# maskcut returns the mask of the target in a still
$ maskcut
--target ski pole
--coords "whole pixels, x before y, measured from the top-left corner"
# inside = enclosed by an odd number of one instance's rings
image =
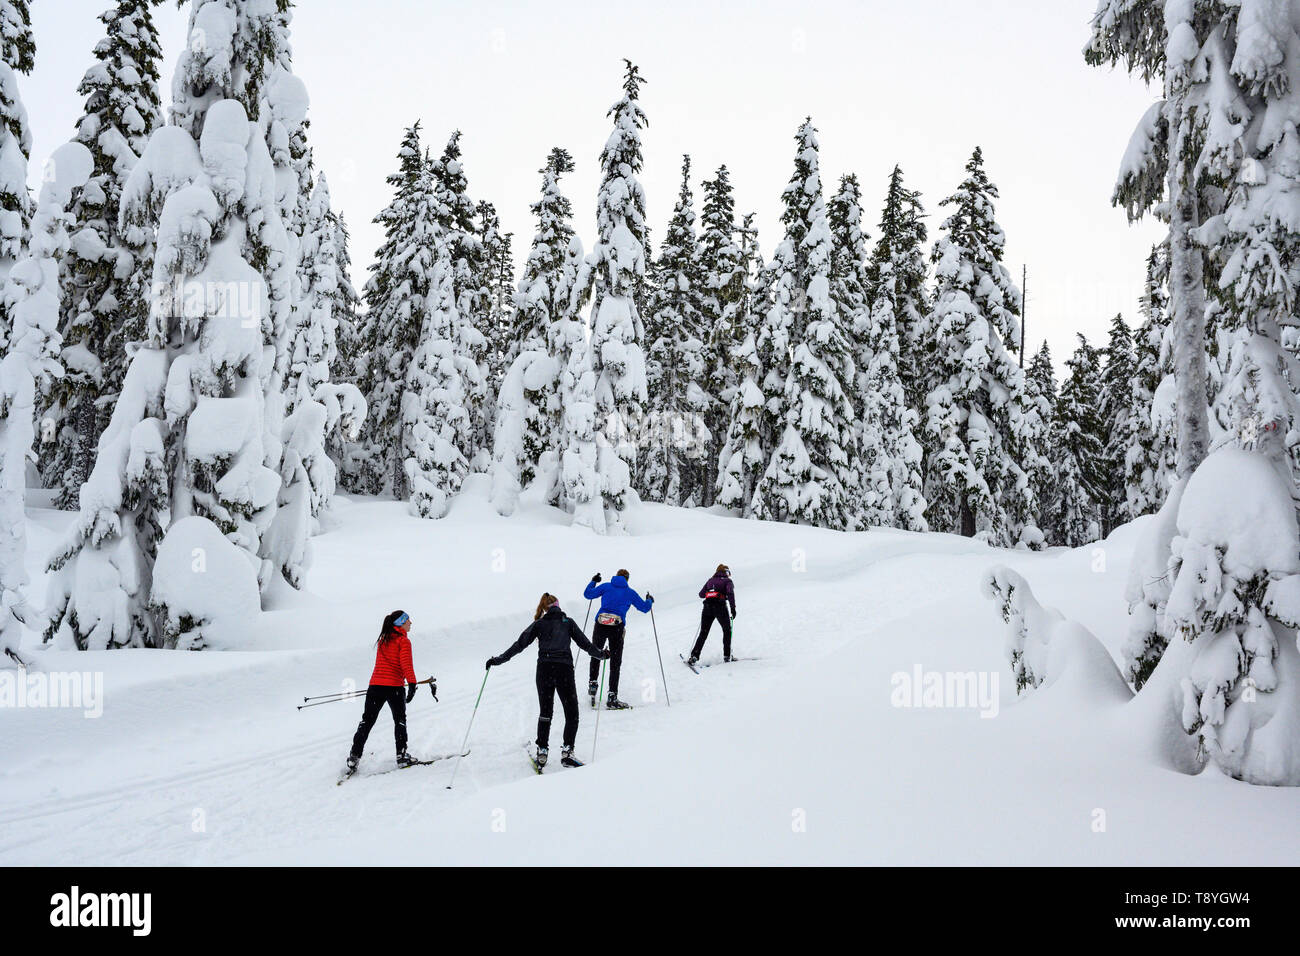
[[[303,698],[305,706],[316,706],[316,703],[305,703],[310,701],[322,703],[334,702],[364,695],[368,691],[359,689],[351,691],[342,691],[329,694]],[[416,686],[428,684],[433,685],[437,678],[432,677],[416,682]]]
[[[656,646],[656,651],[659,661],[661,672],[661,678],[663,681],[665,693],[665,699],[668,706],[671,706],[671,703],[664,670],[657,631],[657,627],[652,604],[650,611]]]
[[[348,696],[360,692],[360,691],[352,690],[354,691],[342,691],[336,692],[329,694],[302,698],[304,702],[320,700],[337,697]]]
[[[600,696],[598,699],[598,704],[596,720],[593,738],[592,762],[594,763],[599,726],[599,721],[600,713],[604,708],[603,703],[606,662],[602,660],[601,671]]]
[[[583,632],[586,636],[587,627],[590,617],[592,605],[594,599],[589,599],[586,615],[584,619]],[[578,662],[580,661],[581,653],[581,648],[575,654],[575,675],[577,672]]]
[[[460,764],[463,759],[475,716],[478,708],[481,701],[490,669],[488,669],[485,674],[478,697],[474,706],[464,740],[459,752],[451,780],[447,786],[447,789],[452,789]]]
[[[300,711],[306,708],[332,703],[339,702],[366,696],[366,690],[356,692],[326,700],[318,700],[314,702],[298,705],[297,708]]]

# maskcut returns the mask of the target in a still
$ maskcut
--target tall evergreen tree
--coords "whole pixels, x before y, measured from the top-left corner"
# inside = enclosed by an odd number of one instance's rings
[[[657,281],[649,302],[647,384],[651,436],[638,475],[638,489],[645,498],[676,505],[703,503],[705,485],[712,483],[706,474],[707,446],[703,415],[710,404],[700,384],[706,379],[705,328],[701,302],[704,285],[690,179],[690,158],[683,158],[681,189],[656,263]]]
[[[719,466],[728,430],[730,409],[741,381],[741,373],[732,358],[751,330],[743,325],[748,276],[744,245],[746,236],[737,226],[734,195],[727,166],[717,169],[714,179],[705,181],[700,243],[701,275],[700,307],[705,339],[705,374],[702,382],[706,400],[705,425],[709,433],[708,476],[702,504],[714,504],[719,476]]]
[[[482,201],[477,204],[477,217],[480,229],[479,240],[483,252],[486,299],[484,310],[486,324],[482,331],[487,341],[488,364],[487,393],[490,398],[498,392],[506,369],[516,353],[516,343],[511,339],[513,308],[513,287],[512,234],[501,232],[501,224],[495,208],[490,202]]]
[[[873,249],[867,266],[865,286],[873,302],[878,302],[886,272],[892,277],[893,311],[899,349],[896,363],[909,407],[924,409],[927,386],[925,318],[930,309],[926,288],[928,269],[926,261],[928,234],[920,193],[906,188],[901,169],[896,166],[891,174],[885,203],[879,223],[879,237]]]
[[[1174,418],[1174,385],[1167,341],[1168,321],[1166,285],[1167,257],[1163,248],[1158,246],[1153,249],[1148,261],[1146,284],[1141,305],[1143,320],[1136,333],[1134,367],[1130,388],[1130,423],[1127,429],[1131,437],[1125,452],[1123,471],[1125,488],[1123,517],[1129,520],[1160,510],[1173,483],[1176,470],[1176,426]]]
[[[468,406],[468,387],[479,380],[476,360],[462,351],[458,330],[460,319],[456,305],[451,237],[428,221],[433,248],[417,250],[428,280],[423,302],[411,304],[421,322],[418,343],[407,370],[406,391],[402,401],[401,436],[407,480],[411,491],[412,511],[422,518],[440,518],[446,515],[452,498],[458,493],[469,468],[468,452],[474,447],[474,427]],[[417,216],[417,222],[425,222],[424,216]]]
[[[745,283],[740,302],[738,323],[744,337],[730,350],[729,360],[736,381],[728,406],[727,431],[719,457],[715,502],[723,506],[740,511],[744,517],[754,517],[761,506],[758,490],[774,444],[772,423],[763,389],[765,374],[760,353],[758,329],[768,308],[767,271],[759,250],[753,213],[746,215],[739,231],[740,259],[744,269]]]
[[[122,190],[119,226],[131,246],[156,228],[151,300],[144,345],[133,354],[81,500],[80,518],[52,565],[57,606],[47,636],[73,647],[167,644],[194,648],[206,646],[220,615],[176,566],[165,582],[155,573],[154,558],[163,548],[185,549],[201,533],[208,562],[228,569],[232,579],[248,574],[240,589],[255,596],[304,546],[305,526],[279,527],[272,537],[280,491],[282,382],[287,363],[296,246],[286,228],[278,184],[293,172],[275,157],[305,120],[306,94],[287,68],[289,5],[231,6],[220,0],[194,0],[189,35],[203,38],[182,52],[173,85],[172,124],[156,129]],[[241,290],[236,298],[212,290]],[[193,288],[207,292],[194,301]]]
[[[853,468],[857,459],[851,393],[855,372],[850,335],[831,295],[832,238],[822,197],[816,132],[809,118],[797,130],[795,171],[783,195],[785,238],[774,256],[773,298],[766,325],[782,328],[773,345],[783,336],[787,347],[786,372],[779,396],[768,397],[769,410],[775,405],[781,435],[759,487],[760,517],[840,529],[854,527],[857,488]],[[775,384],[771,368],[767,380]]]
[[[61,322],[65,374],[50,391],[45,418],[60,424],[57,440],[47,445],[41,468],[47,484],[61,488],[55,503],[64,509],[75,508],[80,488],[90,474],[97,444],[126,369],[126,343],[143,337],[148,300],[130,280],[150,264],[138,262],[117,228],[122,186],[162,116],[158,88],[161,51],[151,9],[159,0],[121,0],[100,16],[107,32],[94,49],[96,63],[86,73],[77,90],[86,100],[74,139],[89,148],[95,160],[94,176],[73,204],[75,242],[65,260],[64,295]]]
[[[930,524],[935,529],[980,536],[998,545],[1012,544],[1020,538],[1017,516],[1030,514],[1028,481],[1017,459],[1026,409],[1023,371],[1004,343],[1018,341],[1021,294],[1002,262],[1005,237],[993,214],[998,191],[985,172],[982,151],[977,148],[966,167],[966,178],[956,192],[942,203],[951,210],[933,254],[937,280],[935,303],[927,322],[933,349],[931,385],[926,401],[927,484]]]
[[[1104,351],[1105,362],[1100,381],[1099,404],[1100,433],[1104,449],[1101,483],[1101,533],[1104,538],[1126,520],[1125,460],[1128,449],[1136,443],[1137,438],[1132,405],[1132,390],[1136,360],[1131,333],[1122,315],[1117,314],[1111,324],[1108,343]]]
[[[473,357],[478,372],[476,378],[466,383],[467,391],[465,399],[472,424],[473,446],[468,456],[473,470],[484,470],[487,466],[491,437],[492,404],[488,386],[492,365],[488,336],[491,325],[491,288],[494,265],[480,238],[481,232],[477,206],[468,194],[468,180],[461,157],[460,134],[458,129],[450,137],[442,153],[432,166],[437,223],[447,242],[453,270],[453,288],[459,320],[456,325],[458,352]]]
[[[900,255],[888,245],[878,245],[870,270],[870,290],[873,297],[858,336],[861,368],[857,389],[861,410],[861,445],[863,458],[865,523],[897,527],[915,531],[927,531],[921,444],[917,437],[919,415],[910,404],[900,364],[910,354],[899,331],[900,324],[913,330],[918,322],[916,293],[913,250]]]
[[[1052,524],[1060,535],[1060,543],[1068,547],[1078,547],[1098,539],[1102,531],[1102,518],[1108,472],[1105,457],[1104,423],[1100,411],[1102,372],[1099,353],[1082,335],[1078,335],[1079,345],[1067,364],[1069,374],[1061,385],[1056,410],[1058,440],[1052,460],[1058,495],[1052,504]]]
[[[595,376],[596,426],[603,431],[597,465],[605,516],[596,531],[621,530],[637,465],[637,446],[628,431],[642,423],[647,394],[643,343],[645,338],[640,308],[645,289],[647,235],[644,190],[637,176],[642,169],[641,130],[648,124],[638,97],[644,80],[636,66],[626,60],[622,97],[608,110],[614,127],[599,157],[602,173],[597,202],[597,241],[589,258],[592,310],[590,350]]]
[[[1045,339],[1042,345],[1027,367],[1025,389],[1028,414],[1034,421],[1033,436],[1026,458],[1036,466],[1027,470],[1027,476],[1040,510],[1038,526],[1040,533],[1037,541],[1025,540],[1025,545],[1037,547],[1047,544],[1060,544],[1062,536],[1053,523],[1052,503],[1059,497],[1059,478],[1052,464],[1052,457],[1060,443],[1056,410],[1058,398],[1055,370],[1048,343]]]
[[[419,344],[423,318],[420,310],[428,294],[429,277],[422,267],[433,259],[437,220],[427,221],[433,214],[428,167],[421,146],[418,121],[405,132],[398,153],[399,168],[386,178],[394,194],[391,203],[374,218],[384,230],[384,240],[377,252],[364,290],[366,313],[361,338],[365,345],[359,377],[369,408],[360,457],[358,490],[375,495],[386,490],[399,499],[406,498],[405,456],[400,438],[403,400],[410,360]],[[411,257],[417,247],[424,259],[412,265]]]
[[[569,325],[577,325],[578,334],[586,336],[574,302],[575,266],[582,259],[572,224],[572,205],[560,189],[560,178],[574,169],[573,159],[564,148],[554,147],[542,169],[541,196],[531,207],[538,225],[513,302],[508,336],[513,357],[499,388],[494,436],[492,475],[493,500],[500,513],[511,514],[521,493],[540,480],[539,499],[567,507],[566,490],[560,471],[566,439],[563,396],[564,376],[573,344],[569,339]]]

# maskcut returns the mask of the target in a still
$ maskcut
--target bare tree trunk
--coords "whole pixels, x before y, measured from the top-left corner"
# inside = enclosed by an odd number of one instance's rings
[[[1181,165],[1176,158],[1181,154],[1181,137],[1172,154],[1170,178],[1171,215],[1170,220],[1170,302],[1178,424],[1177,449],[1177,473],[1180,478],[1189,476],[1204,459],[1208,450],[1206,328],[1206,304],[1203,253],[1193,242],[1191,230],[1201,225],[1195,183],[1182,181]]]

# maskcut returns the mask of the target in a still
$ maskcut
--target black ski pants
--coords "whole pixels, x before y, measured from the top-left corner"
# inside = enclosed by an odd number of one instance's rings
[[[730,657],[731,651],[732,628],[728,602],[723,598],[709,598],[704,601],[699,635],[692,651],[692,656],[698,658],[702,652],[714,619],[718,622],[722,631],[724,657]]]
[[[568,661],[560,662],[539,660],[536,675],[536,682],[540,707],[537,734],[537,744],[539,748],[548,748],[555,696],[559,695],[565,718],[563,737],[564,747],[570,749],[574,746],[579,722],[579,709],[573,665]]]
[[[617,698],[624,646],[625,630],[625,623],[614,625],[607,625],[597,622],[593,628],[592,643],[598,649],[603,649],[608,642],[610,653],[608,695]],[[599,679],[601,662],[592,657],[589,670],[589,681],[594,684]]]
[[[406,688],[399,686],[370,685],[367,690],[362,718],[358,726],[352,745],[351,754],[359,758],[362,754],[367,738],[385,704],[390,708],[393,717],[396,752],[400,755],[406,751],[408,737],[406,721]]]

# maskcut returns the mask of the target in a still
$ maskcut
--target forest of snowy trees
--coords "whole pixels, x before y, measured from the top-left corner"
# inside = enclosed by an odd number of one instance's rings
[[[996,184],[978,147],[931,214],[896,166],[874,217],[857,175],[823,183],[817,130],[809,117],[794,132],[779,235],[761,236],[736,199],[728,166],[700,173],[684,155],[677,200],[654,248],[642,181],[645,76],[628,60],[609,111],[590,250],[563,184],[579,161],[558,143],[540,161],[534,237],[519,258],[493,204],[473,194],[457,130],[430,132],[414,119],[395,144],[390,203],[373,217],[384,239],[354,287],[348,229],[310,150],[308,89],[292,72],[290,0],[191,0],[188,39],[164,105],[152,0],[112,2],[77,92],[85,106],[71,142],[55,152],[36,198],[28,189],[31,140],[20,88],[36,57],[27,0],[0,0],[0,457],[0,645],[16,656],[24,627],[63,647],[205,647],[207,627],[223,608],[256,606],[280,582],[300,588],[311,561],[311,538],[337,489],[404,500],[420,518],[443,518],[468,477],[485,474],[498,512],[549,504],[598,534],[621,533],[637,499],[848,531],[882,527],[968,535],[1002,547],[1082,546],[1143,515],[1159,513],[1131,594],[1130,680],[1141,688],[1177,638],[1197,660],[1183,668],[1184,723],[1224,765],[1241,771],[1242,693],[1300,679],[1284,629],[1300,625],[1300,552],[1293,511],[1297,457],[1295,291],[1300,274],[1300,45],[1289,0],[1103,0],[1093,23],[1087,62],[1126,68],[1162,90],[1123,157],[1115,205],[1168,224],[1168,237],[1151,251],[1135,322],[1115,315],[1105,343],[1079,340],[1069,357],[1024,342],[1021,291],[1006,264]],[[37,481],[79,517],[51,562],[51,606],[35,608],[23,573],[25,493]],[[202,549],[206,575],[200,592],[175,570]],[[1272,502],[1286,521],[1261,528],[1259,502]]]

